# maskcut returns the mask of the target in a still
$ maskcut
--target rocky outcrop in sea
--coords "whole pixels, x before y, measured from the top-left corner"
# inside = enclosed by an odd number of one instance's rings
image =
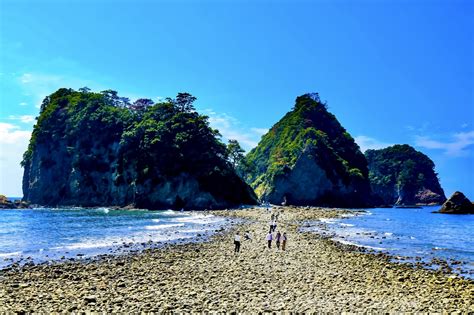
[[[406,145],[396,145],[386,148],[378,150],[366,150],[365,155],[368,162],[370,183],[376,205],[433,205],[442,204],[446,199],[444,192],[439,182],[434,163],[429,157],[410,146]]]
[[[461,192],[457,191],[444,203],[438,213],[453,214],[474,214],[474,204]]]
[[[317,92],[297,97],[294,107],[263,136],[257,147],[250,151],[246,157],[244,173],[247,181],[255,190],[258,196],[263,200],[276,204],[285,203],[295,205],[328,205],[333,206],[356,207],[367,206],[370,202],[370,190],[367,163],[365,158],[349,133],[343,128],[334,115],[327,110],[327,105],[321,101]]]
[[[110,90],[94,93],[85,88],[78,91],[70,89],[61,89],[46,98],[42,105],[40,114],[22,163],[24,169],[23,186],[24,200],[36,204],[48,206],[129,206],[153,209],[172,208],[199,209],[222,208],[256,203],[256,197],[253,191],[236,173],[228,158],[227,148],[218,138],[218,132],[210,127],[206,116],[199,115],[193,108],[194,97],[186,93],[181,93],[175,98],[156,104],[148,99],[140,99],[132,103],[127,98],[119,97],[115,91]]]
[[[5,196],[4,195],[0,195],[0,209],[24,209],[29,208],[29,203],[19,200],[11,201]]]

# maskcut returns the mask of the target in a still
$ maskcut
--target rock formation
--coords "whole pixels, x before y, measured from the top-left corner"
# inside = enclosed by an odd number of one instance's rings
[[[366,150],[365,155],[368,162],[370,183],[373,194],[377,204],[391,205],[442,204],[446,199],[444,192],[440,185],[437,175],[434,169],[435,166],[432,160],[424,154],[405,144],[406,145],[396,145],[386,148],[378,150]]]
[[[29,203],[25,202],[19,200],[11,201],[4,195],[0,195],[0,209],[24,209],[29,207]]]
[[[284,202],[295,205],[319,205],[353,207],[366,206],[369,200],[370,191],[366,159],[348,132],[340,125],[335,116],[328,112],[326,104],[321,102],[318,94],[312,93],[297,97],[293,110],[288,113],[265,134],[256,148],[250,151],[246,157],[244,174],[247,181],[255,190],[257,194],[262,200],[277,204]]]
[[[79,91],[60,89],[45,99],[27,151],[22,162],[24,169],[23,185],[24,199],[35,204],[51,206],[122,206],[133,205],[137,207],[154,209],[171,208],[201,209],[206,208],[221,208],[245,204],[255,204],[256,197],[252,190],[237,174],[227,159],[226,146],[217,138],[218,132],[210,128],[206,117],[198,114],[191,105],[195,98],[186,93],[180,93],[177,98],[156,104],[148,99],[140,99],[131,104],[127,98],[119,97],[115,91],[109,90],[95,94],[84,88]]]
[[[439,211],[440,213],[453,214],[474,214],[474,205],[462,192],[456,191],[442,206],[442,207]]]

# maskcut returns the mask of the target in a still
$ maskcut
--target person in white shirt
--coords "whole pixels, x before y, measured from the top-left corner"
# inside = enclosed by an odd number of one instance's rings
[[[246,231],[245,235],[244,236],[245,240],[251,240],[251,236],[249,231]]]
[[[240,251],[240,235],[238,231],[237,231],[234,237],[234,243],[235,247],[234,251],[235,253],[239,253]]]
[[[277,223],[274,219],[272,222],[272,228],[271,226],[272,232],[275,232],[277,227]]]
[[[270,230],[266,237],[266,239],[268,243],[268,248],[271,249],[271,245],[273,238],[273,236],[271,230]]]

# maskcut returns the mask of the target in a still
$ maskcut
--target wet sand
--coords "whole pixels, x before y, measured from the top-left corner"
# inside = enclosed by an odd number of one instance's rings
[[[336,217],[343,214],[344,210],[313,208],[286,208],[276,209],[282,212],[279,217],[277,230],[288,233],[287,250],[267,249],[265,239],[271,214],[262,209],[251,209],[235,211],[213,211],[212,214],[239,217],[247,220],[230,230],[216,235],[209,242],[183,245],[172,245],[138,254],[103,258],[98,261],[57,263],[51,266],[41,265],[26,268],[21,271],[0,271],[0,311],[75,311],[125,311],[173,311],[180,312],[227,311],[248,312],[271,311],[288,311],[309,312],[314,311],[347,312],[375,311],[474,312],[474,281],[435,271],[414,268],[401,264],[389,262],[387,256],[365,254],[349,246],[340,245],[314,234],[297,232],[302,221]],[[249,241],[242,240],[241,254],[234,255],[233,234],[238,229],[241,235],[248,229],[253,238]]]

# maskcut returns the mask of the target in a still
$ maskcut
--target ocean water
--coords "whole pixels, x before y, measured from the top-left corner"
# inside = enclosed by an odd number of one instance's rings
[[[0,210],[0,269],[15,263],[23,264],[31,262],[36,263],[74,258],[82,259],[104,254],[118,254],[136,251],[171,243],[203,241],[218,231],[231,225],[231,219],[195,212],[179,212],[170,210],[162,211],[130,210],[114,210],[106,208],[88,209],[50,209],[5,210]]]
[[[391,254],[396,261],[412,263],[421,261],[428,268],[439,269],[436,259],[446,260],[454,272],[469,278],[474,278],[474,215],[452,215],[433,213],[440,207],[425,207],[417,209],[397,208],[380,208],[370,209],[364,212],[354,211],[354,214],[340,219],[323,219],[319,222],[307,222],[303,229],[328,236],[337,241]]]

